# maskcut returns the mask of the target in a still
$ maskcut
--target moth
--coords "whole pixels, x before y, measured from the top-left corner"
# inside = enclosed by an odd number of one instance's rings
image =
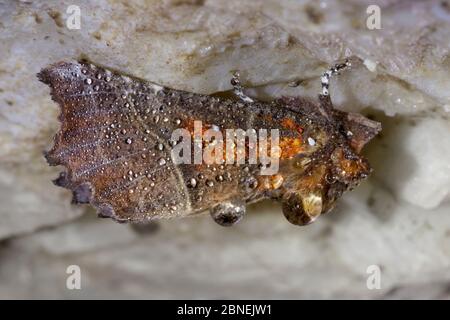
[[[61,127],[54,137],[54,146],[44,154],[50,166],[62,165],[66,168],[55,181],[56,185],[73,190],[73,203],[89,203],[97,208],[99,217],[108,217],[120,222],[143,222],[160,218],[186,217],[209,211],[215,221],[224,226],[234,225],[244,216],[247,204],[269,198],[281,201],[283,212],[288,221],[296,225],[306,225],[333,208],[336,201],[344,192],[357,186],[371,171],[368,161],[360,155],[362,147],[381,130],[380,124],[359,114],[344,112],[334,109],[328,91],[329,78],[350,65],[349,61],[337,65],[322,75],[322,91],[317,101],[300,97],[283,97],[270,102],[256,101],[244,94],[237,73],[231,80],[235,93],[234,97],[199,94],[177,90],[115,72],[85,61],[57,62],[45,68],[38,75],[39,80],[50,86],[52,99],[60,106],[61,112],[59,116]],[[270,174],[261,174],[267,163],[228,163],[225,158],[221,161],[220,151],[213,154],[220,161],[205,163],[180,163],[174,160],[174,149],[189,136],[173,139],[173,133],[181,128],[193,136],[198,122],[208,129],[225,134],[225,129],[238,129],[260,132],[265,129],[278,132],[277,148],[269,156],[278,158],[277,171]],[[193,140],[186,145],[209,148],[214,139],[199,141]],[[244,160],[258,147],[245,141]],[[231,155],[237,155],[231,147]]]

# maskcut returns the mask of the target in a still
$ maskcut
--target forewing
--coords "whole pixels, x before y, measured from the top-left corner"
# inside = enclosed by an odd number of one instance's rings
[[[119,221],[139,221],[155,218],[169,218],[189,214],[191,207],[188,194],[181,174],[172,162],[168,143],[171,131],[176,125],[157,116],[158,109],[164,107],[159,96],[164,92],[162,87],[120,75],[90,64],[76,62],[70,63],[62,62],[42,70],[38,75],[39,79],[50,86],[52,99],[60,105],[61,111],[60,117],[61,127],[54,139],[54,147],[45,154],[50,165],[64,165],[67,171],[62,173],[55,183],[74,191],[74,202],[88,202],[99,208],[99,215],[111,217]]]

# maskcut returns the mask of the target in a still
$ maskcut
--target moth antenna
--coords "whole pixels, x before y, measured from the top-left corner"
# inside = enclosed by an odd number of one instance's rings
[[[349,59],[345,59],[344,63],[338,64],[336,64],[325,72],[323,74],[321,78],[322,93],[320,93],[324,96],[329,96],[329,83],[331,76],[339,74],[339,72],[349,68],[351,67],[351,63]]]
[[[247,102],[254,102],[254,100],[246,95],[243,91],[243,88],[240,82],[240,75],[238,71],[235,71],[230,82],[233,87],[234,91],[234,94],[239,97],[242,101]]]

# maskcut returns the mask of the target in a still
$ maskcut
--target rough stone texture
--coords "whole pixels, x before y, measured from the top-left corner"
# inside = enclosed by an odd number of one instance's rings
[[[450,114],[450,3],[446,1],[379,1],[382,11],[382,30],[367,30],[365,9],[373,1],[178,1],[70,1],[0,1],[0,238],[6,239],[0,249],[0,298],[101,298],[351,298],[449,298],[450,268],[450,164]],[[57,106],[50,100],[48,88],[36,80],[35,74],[43,67],[56,61],[84,57],[102,65],[174,88],[206,93],[229,90],[231,71],[238,69],[250,95],[264,100],[285,94],[315,96],[319,89],[319,76],[328,64],[345,56],[353,56],[359,59],[351,72],[347,72],[331,82],[332,99],[340,108],[372,115],[384,124],[384,133],[371,144],[368,154],[375,169],[373,176],[362,186],[346,196],[335,211],[305,229],[289,225],[276,205],[266,203],[255,205],[237,228],[223,229],[217,226],[207,217],[163,222],[153,233],[132,232],[129,226],[96,219],[93,215],[51,229],[37,230],[46,226],[57,225],[81,215],[87,208],[70,206],[70,194],[53,186],[50,181],[60,170],[47,167],[41,153],[51,145],[51,137],[57,128]],[[66,269],[69,264],[79,264],[83,273],[82,291],[70,291],[65,288]],[[82,11],[81,30],[70,30],[65,27],[66,7],[77,3]],[[366,289],[367,266],[378,263],[382,271],[382,290]],[[289,87],[294,80],[301,85]]]
[[[87,219],[50,230],[46,230],[5,243],[1,253],[0,278],[2,282],[0,298],[36,297],[59,298],[280,298],[380,298],[417,297],[450,298],[448,287],[450,279],[449,267],[448,228],[449,223],[448,206],[424,213],[407,204],[399,206],[394,202],[386,203],[385,191],[367,184],[345,199],[334,214],[322,217],[321,221],[301,229],[287,223],[281,214],[274,214],[280,207],[269,203],[253,206],[249,216],[234,228],[219,227],[208,217],[162,222],[158,231],[134,237],[128,225],[118,225],[108,220],[97,220],[91,216]],[[66,267],[73,264],[79,265],[82,272],[82,289],[72,291],[65,289]],[[382,271],[381,290],[366,289],[367,267],[373,264],[379,265]],[[407,288],[419,288],[416,295]]]

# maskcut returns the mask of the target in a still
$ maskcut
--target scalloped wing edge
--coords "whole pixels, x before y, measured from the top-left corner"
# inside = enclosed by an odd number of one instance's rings
[[[42,152],[47,162],[51,166],[56,166],[60,165],[64,166],[66,170],[61,172],[58,178],[54,179],[53,182],[55,185],[72,191],[73,196],[72,201],[73,204],[91,204],[97,211],[98,218],[110,218],[117,222],[122,223],[129,222],[129,220],[119,218],[110,204],[98,202],[94,200],[95,189],[88,181],[80,184],[75,184],[71,178],[71,170],[66,163],[55,157],[54,154],[58,144],[58,139],[60,139],[61,131],[60,127],[58,131],[53,138],[53,145],[50,150]],[[61,125],[64,120],[62,116],[64,105],[64,101],[55,88],[55,83],[60,80],[63,73],[61,69],[70,65],[79,65],[84,62],[79,61],[67,62],[61,61],[44,68],[37,74],[37,79],[50,87],[50,95],[53,101],[56,102],[60,109],[60,113],[58,119]]]

